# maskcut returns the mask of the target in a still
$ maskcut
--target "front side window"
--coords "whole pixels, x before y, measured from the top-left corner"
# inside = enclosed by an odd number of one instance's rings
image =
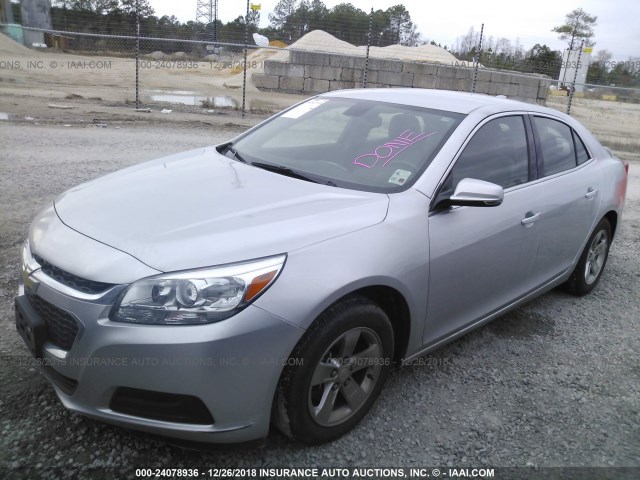
[[[286,171],[317,182],[347,188],[379,192],[399,191],[414,183],[425,170],[451,134],[464,118],[464,114],[389,103],[343,98],[329,98],[317,97],[299,105],[243,136],[233,144],[234,152],[227,156],[242,159],[248,163],[282,173]]]
[[[529,159],[527,139],[524,123],[522,116],[507,116],[491,120],[481,127],[474,135],[455,164],[450,175],[450,183],[447,190],[454,191],[459,181],[465,178],[470,178],[487,181],[507,188],[527,182],[529,178]]]
[[[534,117],[533,120],[541,149],[542,165],[542,176],[547,176],[562,172],[576,167],[577,163],[576,152],[571,128],[563,123],[549,118],[541,117]]]

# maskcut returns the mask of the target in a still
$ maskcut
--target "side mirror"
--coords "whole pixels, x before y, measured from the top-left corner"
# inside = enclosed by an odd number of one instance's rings
[[[454,193],[449,199],[447,203],[452,206],[464,206],[487,207],[493,207],[498,206],[503,202],[504,196],[504,191],[502,187],[496,184],[476,179],[466,178],[460,181],[457,186]]]

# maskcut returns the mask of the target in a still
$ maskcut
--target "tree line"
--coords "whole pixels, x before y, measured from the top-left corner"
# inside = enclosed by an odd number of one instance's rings
[[[372,12],[366,12],[354,6],[350,3],[342,3],[329,10],[321,0],[280,0],[269,17],[270,25],[262,33],[268,36],[291,42],[314,30],[323,30],[340,39],[355,45],[364,45],[368,43],[369,25],[371,25],[371,44],[377,46],[386,46],[397,44],[415,46],[420,43],[421,38],[416,26],[413,22],[409,12],[404,5],[398,4],[390,7],[385,10],[379,9]]]
[[[328,9],[322,0],[280,0],[269,17],[269,26],[260,29],[260,11],[252,11],[248,17],[241,15],[230,21],[205,24],[193,21],[181,22],[174,16],[157,16],[148,0],[138,0],[142,35],[193,40],[215,41],[225,43],[242,43],[245,35],[245,22],[250,35],[256,32],[266,36],[271,40],[279,40],[289,44],[313,30],[321,29],[344,41],[357,45],[367,44],[370,22],[372,28],[371,45],[386,46],[395,44],[416,45],[420,44],[420,35],[406,7],[400,4],[381,10],[374,11],[372,15],[348,3],[342,3]],[[136,22],[136,0],[53,0],[51,13],[53,29],[79,32],[130,35],[135,34]],[[20,24],[20,5],[13,3],[14,19]]]

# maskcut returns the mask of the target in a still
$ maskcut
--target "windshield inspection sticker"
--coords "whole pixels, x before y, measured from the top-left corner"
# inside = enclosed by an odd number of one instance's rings
[[[399,169],[394,172],[394,173],[390,178],[388,182],[391,183],[398,185],[403,185],[408,179],[411,174],[411,172],[406,170]]]
[[[297,119],[309,112],[313,110],[328,101],[325,99],[312,99],[290,110],[282,115],[283,118],[288,118]]]

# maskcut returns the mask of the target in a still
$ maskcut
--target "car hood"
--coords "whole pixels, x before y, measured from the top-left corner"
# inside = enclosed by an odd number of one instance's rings
[[[63,223],[80,233],[131,255],[152,268],[166,272],[229,263],[287,252],[379,223],[385,218],[389,200],[388,195],[350,190],[316,184],[276,174],[229,159],[219,154],[213,146],[148,162],[125,169],[79,186],[61,195],[55,202],[56,212]]]

